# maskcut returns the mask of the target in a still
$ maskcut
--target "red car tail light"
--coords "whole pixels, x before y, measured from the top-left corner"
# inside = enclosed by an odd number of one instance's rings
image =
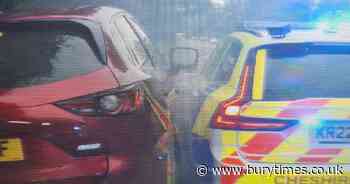
[[[244,108],[244,104],[249,101],[248,92],[249,75],[250,71],[248,66],[244,69],[241,81],[239,91],[237,95],[219,104],[217,109],[212,118],[211,128],[222,129],[242,130],[249,131],[257,130],[268,131],[273,131],[282,130],[291,126],[296,122],[280,120],[257,118],[248,118],[240,116],[241,109]]]
[[[114,115],[128,113],[140,110],[143,104],[143,93],[142,89],[132,86],[120,89],[114,89],[96,94],[91,95],[77,98],[56,103],[56,105],[66,110],[76,114],[88,116]]]

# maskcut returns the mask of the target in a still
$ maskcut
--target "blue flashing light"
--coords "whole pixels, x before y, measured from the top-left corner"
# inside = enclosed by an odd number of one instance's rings
[[[285,38],[287,34],[291,32],[291,26],[289,25],[285,25],[287,26],[275,27],[268,27],[267,30],[269,34],[272,38]]]
[[[328,12],[324,12],[320,13],[319,17],[314,21],[315,25],[315,29],[316,28],[319,30],[326,32],[330,32],[334,33],[339,31],[343,31],[345,27],[341,27],[345,24],[349,24],[350,22],[350,15],[349,11],[326,11]]]

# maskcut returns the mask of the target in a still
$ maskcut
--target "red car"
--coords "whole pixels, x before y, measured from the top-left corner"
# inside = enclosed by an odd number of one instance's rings
[[[163,183],[166,179],[166,159],[159,148],[164,148],[165,139],[174,130],[169,120],[166,109],[164,82],[152,76],[160,73],[156,66],[149,40],[142,30],[126,12],[117,9],[101,7],[97,8],[86,7],[77,9],[54,11],[41,11],[4,14],[0,17],[0,171],[0,184],[70,184],[143,183]]]

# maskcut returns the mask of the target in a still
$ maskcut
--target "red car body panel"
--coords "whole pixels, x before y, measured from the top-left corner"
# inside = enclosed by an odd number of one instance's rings
[[[92,21],[100,26],[105,41],[106,51],[106,66],[94,72],[49,84],[21,88],[7,89],[0,89],[0,139],[21,138],[23,146],[24,161],[10,162],[0,162],[0,184],[25,184],[38,183],[63,184],[67,183],[88,184],[98,184],[104,182],[106,177],[114,176],[119,183],[127,183],[132,177],[126,173],[132,173],[137,167],[139,156],[145,153],[141,150],[148,150],[152,151],[150,133],[152,118],[149,110],[142,113],[119,116],[91,117],[78,115],[58,107],[55,103],[62,101],[93,94],[146,80],[150,77],[138,69],[123,62],[111,44],[108,31],[110,18],[122,10],[107,8],[84,8],[80,9],[56,11],[37,11],[22,13],[1,14],[0,23],[18,23],[30,21],[71,20],[79,20],[83,19]],[[69,152],[75,149],[77,145],[99,143],[109,152],[80,157]],[[74,131],[77,126],[80,132]]]
[[[64,178],[70,178],[86,176],[92,176],[96,175],[101,176],[105,175],[108,167],[106,156],[99,156],[80,159],[72,158],[60,149],[45,141],[38,139],[22,137],[23,145],[36,145],[32,147],[28,146],[24,147],[26,157],[24,162],[16,163],[1,163],[0,168],[1,173],[0,178],[1,183],[23,183],[56,180]]]
[[[112,74],[109,68],[105,67],[105,68],[99,70],[85,75],[76,77],[62,81],[60,81],[43,85],[38,85],[29,87],[21,88],[17,88],[9,90],[0,90],[0,108],[6,108],[15,106],[18,107],[29,107],[36,106],[44,104],[51,103],[76,97],[91,94],[102,91],[111,89],[119,86],[119,85]],[[86,85],[81,85],[81,81],[86,81]],[[61,89],[59,93],[57,93],[57,89]]]

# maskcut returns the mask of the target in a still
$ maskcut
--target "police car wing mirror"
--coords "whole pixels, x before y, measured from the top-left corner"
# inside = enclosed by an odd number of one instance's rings
[[[196,68],[198,64],[199,60],[199,51],[196,49],[188,47],[175,47],[170,50],[170,58],[171,72],[173,73],[177,73],[183,70],[192,70]]]

